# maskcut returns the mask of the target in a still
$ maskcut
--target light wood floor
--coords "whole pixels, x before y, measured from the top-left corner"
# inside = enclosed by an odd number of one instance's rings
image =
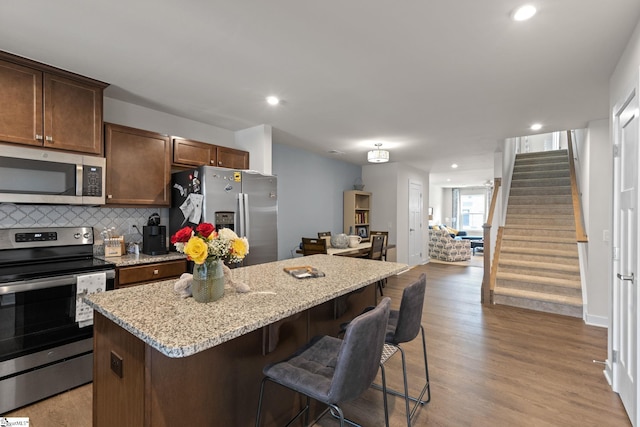
[[[416,278],[424,270],[427,274],[427,290],[423,319],[426,331],[432,394],[431,402],[418,410],[412,426],[581,426],[631,426],[617,394],[612,392],[603,375],[603,366],[592,361],[603,361],[607,354],[607,329],[587,326],[579,319],[501,306],[486,308],[479,304],[482,268],[431,263],[389,280],[385,290],[396,308],[404,285]],[[91,384],[4,415],[30,417],[31,427],[89,427],[91,423]],[[372,388],[356,401],[344,406],[346,416],[366,426],[382,426],[382,395]],[[417,390],[422,379],[420,339],[404,346],[410,366],[410,389]],[[390,397],[391,426],[406,426],[403,400]],[[387,363],[387,381],[398,389],[401,385],[400,359],[398,354]],[[325,417],[315,425],[325,427],[339,425],[331,417]]]

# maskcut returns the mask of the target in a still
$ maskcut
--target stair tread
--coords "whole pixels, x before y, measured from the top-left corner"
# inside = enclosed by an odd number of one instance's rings
[[[572,288],[581,288],[581,282],[579,277],[574,280],[567,279],[553,278],[541,276],[526,275],[522,274],[501,272],[499,270],[496,274],[496,286],[497,288],[500,280],[506,280],[550,285]]]
[[[501,249],[501,254],[514,254],[537,255],[550,256],[569,257],[578,259],[577,247],[570,250],[556,249],[544,249],[532,247],[512,247],[503,245]]]
[[[577,254],[570,253],[561,255],[553,254],[545,254],[530,252],[524,254],[521,252],[510,252],[502,252],[499,259],[499,263],[505,261],[511,264],[519,261],[551,263],[566,265],[574,263],[579,266],[579,258]],[[535,259],[531,258],[535,257]]]
[[[542,231],[543,230],[562,231],[575,232],[575,227],[570,227],[561,225],[533,224],[510,224],[504,226],[505,231],[512,229],[522,230],[521,229]]]
[[[499,265],[498,269],[502,265],[516,266],[530,268],[536,268],[544,270],[558,270],[566,272],[572,272],[579,273],[579,266],[577,263],[573,264],[568,264],[556,263],[552,264],[544,262],[536,261],[532,261],[513,259],[505,259],[501,257],[498,264]]]
[[[573,214],[556,214],[558,215],[550,214],[535,214],[535,215],[524,213],[515,213],[507,215],[507,218],[511,217],[524,218],[547,219],[572,219],[574,218]]]
[[[566,243],[568,244],[572,243],[576,244],[576,238],[563,238],[555,236],[542,236],[520,235],[507,235],[506,232],[503,236],[503,241],[507,240],[518,241],[535,242],[558,243]]]
[[[497,285],[493,293],[495,294],[513,297],[517,297],[532,300],[548,302],[576,306],[583,306],[583,301],[581,297],[561,295],[556,295],[545,293],[515,289],[505,288],[498,288]]]

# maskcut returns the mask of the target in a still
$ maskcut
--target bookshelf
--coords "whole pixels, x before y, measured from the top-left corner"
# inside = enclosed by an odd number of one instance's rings
[[[344,191],[344,215],[343,219],[344,233],[349,234],[357,234],[363,237],[363,241],[369,241],[370,237],[370,230],[371,214],[370,209],[372,205],[371,203],[372,193],[355,190]]]

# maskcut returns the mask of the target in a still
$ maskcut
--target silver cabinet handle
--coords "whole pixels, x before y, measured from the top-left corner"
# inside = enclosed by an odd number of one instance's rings
[[[39,134],[36,134],[35,137],[35,139],[40,141],[43,140],[43,136]]]
[[[631,281],[633,284],[634,280],[634,273],[632,273],[629,275],[623,275],[619,273],[617,275],[618,279],[626,281]]]
[[[53,142],[53,137],[51,136],[46,136],[45,139],[48,142]]]

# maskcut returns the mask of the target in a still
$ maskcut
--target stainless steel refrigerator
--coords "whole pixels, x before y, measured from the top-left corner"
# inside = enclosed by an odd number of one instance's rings
[[[249,171],[243,171],[207,166],[202,166],[198,168],[172,173],[172,203],[170,211],[170,231],[171,235],[181,228],[188,225],[193,227],[202,222],[208,222],[215,225],[216,229],[231,228],[240,236],[246,236],[249,242],[249,252],[242,265],[253,265],[277,260],[277,180],[275,176],[264,175]]]

